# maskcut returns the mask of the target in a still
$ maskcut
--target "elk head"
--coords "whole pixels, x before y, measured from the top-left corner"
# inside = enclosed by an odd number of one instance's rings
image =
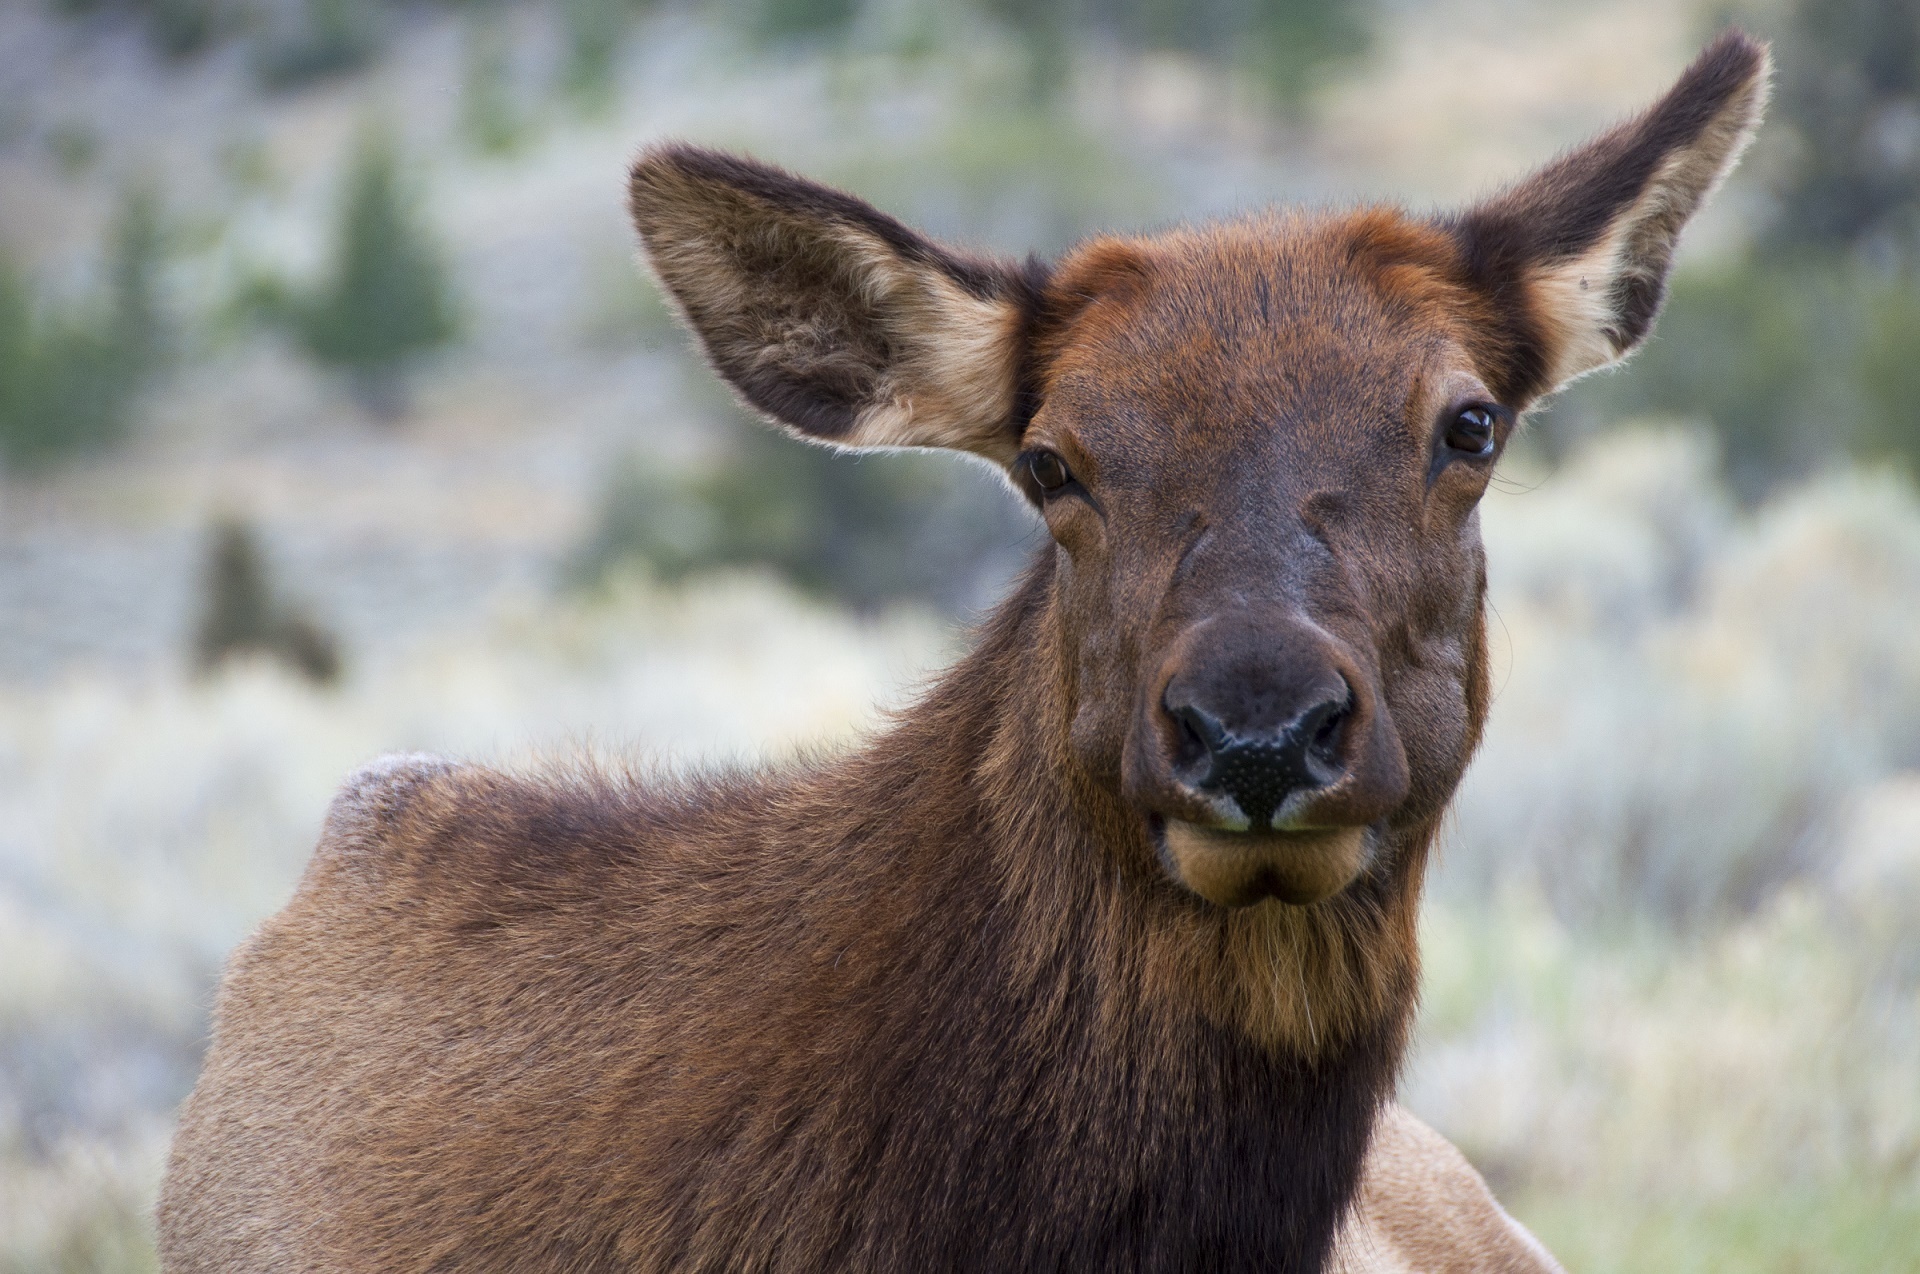
[[[1089,241],[1051,268],[971,259],[936,245],[854,198],[746,160],[674,144],[647,151],[632,169],[631,208],[650,260],[717,370],[751,406],[801,437],[843,448],[943,447],[993,464],[1033,503],[1050,533],[1057,688],[1072,763],[1127,810],[1164,871],[1200,897],[1229,908],[1273,898],[1304,905],[1338,894],[1396,844],[1395,832],[1431,823],[1449,798],[1475,745],[1487,705],[1483,557],[1476,507],[1524,409],[1569,380],[1620,359],[1645,338],[1661,302],[1679,230],[1729,169],[1757,124],[1767,88],[1765,50],[1734,32],[1714,42],[1655,107],[1455,217],[1421,218],[1383,207],[1338,215],[1275,214],[1154,237]]]

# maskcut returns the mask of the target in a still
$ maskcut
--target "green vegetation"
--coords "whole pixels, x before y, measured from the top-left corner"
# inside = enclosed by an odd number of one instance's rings
[[[1795,0],[1790,28],[1781,42],[1778,117],[1798,135],[1772,234],[1777,244],[1849,251],[1864,249],[1910,257],[1920,249],[1920,121],[1915,104],[1920,98],[1920,0]]]
[[[847,456],[793,440],[734,414],[722,458],[686,480],[668,481],[636,462],[616,476],[603,499],[595,530],[576,558],[575,578],[594,586],[636,563],[669,583],[718,568],[768,568],[807,592],[865,610],[900,598],[916,598],[954,609],[976,604],[996,568],[1004,568],[1026,531],[1003,484],[962,459],[934,454]]]
[[[1829,1188],[1816,1193],[1730,1198],[1713,1204],[1585,1195],[1521,1196],[1510,1209],[1539,1236],[1569,1270],[1587,1274],[1825,1274],[1907,1274],[1920,1266],[1920,1201],[1887,1199],[1872,1186],[1848,1190]]]
[[[264,86],[274,89],[293,89],[310,81],[355,70],[373,59],[382,44],[384,15],[376,0],[301,0],[297,5],[272,11],[254,45],[255,71]]]
[[[754,31],[761,39],[773,42],[831,40],[845,35],[859,14],[859,0],[750,0],[749,21]]]
[[[245,0],[53,0],[53,8],[76,16],[117,8],[140,14],[153,47],[170,58],[180,58],[199,53],[239,26],[248,13]]]
[[[1757,171],[1771,173],[1772,215],[1743,257],[1679,277],[1655,338],[1627,376],[1597,378],[1578,387],[1549,417],[1548,433],[1564,442],[1627,414],[1679,414],[1710,421],[1723,442],[1729,473],[1739,493],[1752,499],[1782,480],[1807,475],[1845,454],[1891,460],[1920,471],[1920,112],[1920,0],[1797,0],[1774,44],[1780,67],[1779,100],[1760,142]]]
[[[460,126],[466,139],[475,150],[491,156],[508,156],[521,149],[531,136],[533,123],[513,93],[508,38],[500,23],[483,18],[468,26],[466,61]]]
[[[1176,50],[1206,56],[1249,72],[1271,92],[1275,105],[1288,112],[1299,110],[1322,74],[1361,55],[1372,42],[1365,6],[1352,0],[981,0],[982,7],[1043,49],[1064,48],[1079,39],[1096,33],[1138,50]],[[1051,64],[1059,59],[1042,55],[1038,60]]]
[[[286,304],[303,345],[317,360],[345,371],[358,398],[378,416],[392,419],[406,410],[406,375],[422,355],[451,341],[460,327],[439,245],[420,218],[400,171],[400,156],[390,134],[379,128],[365,129],[351,164],[341,202],[329,275],[315,295]]]
[[[0,460],[13,467],[37,467],[121,440],[131,424],[131,407],[140,389],[162,365],[168,352],[167,332],[155,285],[163,248],[157,201],[150,191],[135,189],[126,194],[112,229],[104,297],[63,309],[40,301],[17,267],[0,257]]]
[[[564,23],[565,51],[561,83],[566,94],[582,109],[595,114],[611,106],[618,57],[634,17],[644,6],[644,0],[560,0]]]

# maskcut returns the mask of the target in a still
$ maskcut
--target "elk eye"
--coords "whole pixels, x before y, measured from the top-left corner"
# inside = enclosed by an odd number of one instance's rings
[[[1484,457],[1493,451],[1496,419],[1493,410],[1485,406],[1468,406],[1459,411],[1450,423],[1444,437],[1445,444],[1454,451],[1475,457]]]
[[[1056,452],[1040,450],[1033,453],[1028,462],[1028,471],[1034,485],[1043,492],[1052,493],[1064,488],[1071,480],[1071,474],[1065,462]]]

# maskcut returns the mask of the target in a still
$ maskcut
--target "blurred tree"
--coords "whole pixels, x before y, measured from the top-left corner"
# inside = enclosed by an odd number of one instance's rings
[[[110,295],[109,340],[126,375],[133,380],[142,379],[162,365],[171,352],[167,327],[158,294],[158,268],[165,251],[158,196],[150,186],[136,185],[126,190],[112,233],[112,251],[107,268]]]
[[[148,190],[134,187],[124,196],[109,239],[106,297],[60,310],[38,303],[30,286],[11,263],[0,256],[0,458],[13,467],[36,467],[120,440],[130,425],[132,401],[168,354],[167,330],[154,279],[164,250],[156,197]]]
[[[761,39],[771,42],[784,42],[830,40],[845,35],[860,11],[858,0],[751,0],[753,29]]]
[[[1799,135],[1800,145],[1782,190],[1774,241],[1795,247],[1867,248],[1912,255],[1920,245],[1920,0],[1797,0],[1781,56],[1779,117]]]
[[[484,154],[503,156],[518,151],[531,135],[531,124],[512,91],[509,41],[500,23],[490,15],[475,19],[467,29],[466,69],[461,110],[461,130],[470,144]]]
[[[568,96],[583,109],[596,114],[610,107],[616,86],[617,61],[634,17],[644,6],[643,0],[561,0],[566,52],[563,70],[563,86]]]
[[[1543,420],[1562,443],[1606,419],[1635,414],[1680,414],[1711,420],[1722,440],[1729,475],[1739,492],[1753,499],[1848,452],[1897,459],[1920,471],[1920,0],[1793,0],[1775,44],[1781,88],[1772,123],[1762,136],[1774,198],[1752,249],[1739,259],[1679,275],[1655,338],[1636,360],[1632,375],[1585,381]]]
[[[153,46],[169,57],[186,57],[203,51],[224,35],[238,28],[251,14],[245,0],[51,0],[55,11],[77,16],[106,11],[140,13]]]
[[[149,32],[154,45],[169,57],[184,58],[201,52],[216,42],[220,36],[237,25],[242,15],[232,0],[147,0]]]
[[[1180,50],[1241,66],[1267,87],[1282,110],[1297,111],[1320,75],[1364,52],[1371,42],[1371,27],[1365,0],[979,0],[985,11],[1014,27],[1037,49],[1036,62],[1057,68],[1074,36],[1098,32],[1132,49]]]
[[[1863,309],[1867,329],[1859,345],[1856,370],[1866,413],[1861,443],[1870,454],[1901,459],[1920,470],[1920,267],[1909,265],[1882,281]]]
[[[369,62],[380,49],[384,35],[382,7],[374,0],[300,0],[271,10],[255,40],[254,63],[257,76],[265,87],[276,89],[294,88],[320,78],[355,70]]]
[[[458,332],[458,321],[440,250],[418,215],[400,177],[398,151],[389,133],[380,127],[365,128],[351,164],[340,212],[330,277],[317,295],[293,304],[293,318],[306,347],[320,361],[345,369],[355,394],[377,417],[393,419],[406,411],[406,376],[419,356],[450,341]]]
[[[1630,374],[1599,376],[1583,382],[1547,418],[1548,430],[1561,445],[1587,430],[1636,416],[1677,416],[1711,421],[1720,437],[1729,482],[1745,497],[1758,498],[1784,475],[1806,472],[1844,443],[1835,436],[1850,414],[1845,382],[1834,374],[1846,365],[1846,290],[1829,267],[1782,260],[1758,269],[1744,259],[1710,271],[1692,270],[1678,277],[1653,339],[1635,356]]]
[[[848,456],[798,442],[733,412],[724,459],[703,473],[676,483],[636,464],[617,473],[604,498],[598,525],[575,559],[575,579],[592,586],[638,561],[667,582],[718,569],[754,566],[770,568],[803,590],[866,610],[898,598],[918,598],[953,610],[980,603],[998,574],[1012,571],[1027,526],[1005,486],[963,460],[927,454]]]
[[[203,607],[193,640],[192,662],[197,673],[207,675],[235,656],[263,653],[281,661],[317,684],[329,684],[339,679],[341,668],[337,639],[307,616],[276,597],[255,533],[242,521],[228,520],[217,523],[210,534],[203,580]]]

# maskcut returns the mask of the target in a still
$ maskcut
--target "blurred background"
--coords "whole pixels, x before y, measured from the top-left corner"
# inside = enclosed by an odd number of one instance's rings
[[[1775,39],[1780,71],[1772,122],[1730,187],[1690,234],[1659,336],[1627,371],[1591,378],[1535,418],[1486,503],[1500,694],[1430,890],[1425,1009],[1403,1090],[1579,1274],[1613,1271],[1911,1271],[1920,1267],[1920,323],[1920,0],[441,0],[9,0],[0,6],[0,1270],[152,1270],[149,1212],[175,1107],[193,1082],[223,954],[288,895],[338,779],[379,752],[419,748],[510,762],[583,750],[676,765],[851,741],[946,663],[1041,534],[983,470],[937,457],[832,458],[752,427],[693,359],[633,258],[621,202],[625,160],[665,134],[742,148],[854,189],[910,222],[979,248],[1052,253],[1094,228],[1143,228],[1285,200],[1453,202],[1488,190],[1654,96],[1726,21]]]

